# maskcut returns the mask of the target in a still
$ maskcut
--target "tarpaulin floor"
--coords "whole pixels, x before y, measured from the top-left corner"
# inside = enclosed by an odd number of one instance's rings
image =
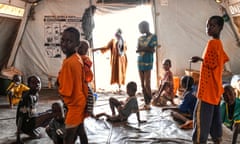
[[[128,118],[127,122],[112,123],[107,121],[105,117],[100,117],[99,120],[89,117],[85,119],[84,123],[88,138],[90,144],[135,144],[139,143],[150,144],[188,144],[192,143],[191,136],[192,130],[186,130],[178,128],[179,124],[175,121],[172,118],[169,110],[163,112],[161,108],[152,106],[150,111],[149,109],[148,111],[144,110],[140,111],[140,118],[147,121],[144,123],[138,123],[135,113]],[[0,144],[11,144],[15,143],[16,138],[15,134],[16,130],[15,118],[16,112],[16,106],[12,109],[8,109],[8,104],[6,96],[0,96],[0,129]],[[108,102],[109,97],[115,97],[123,101],[126,97],[125,91],[120,94],[115,94],[111,92],[97,92],[98,96],[96,103],[95,101],[94,113],[106,112],[109,114],[111,114]],[[40,101],[38,107],[38,111],[41,112],[50,108],[52,103],[56,101],[59,101],[57,91],[56,89],[43,89],[40,94]],[[26,135],[22,135],[24,143],[29,144],[52,144],[52,142],[45,133],[42,138],[38,139],[31,139]],[[223,135],[223,139],[222,143],[227,144],[231,143],[231,138],[232,132],[224,127]],[[143,105],[142,97],[141,94],[137,94],[138,100],[140,106]],[[209,137],[209,142],[207,143],[212,143]],[[80,143],[78,139],[76,143]],[[43,133],[45,128],[42,128]]]

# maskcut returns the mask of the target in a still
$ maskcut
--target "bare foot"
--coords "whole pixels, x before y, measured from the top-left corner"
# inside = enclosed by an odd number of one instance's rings
[[[180,125],[180,129],[192,129],[193,127],[193,121],[191,120],[187,120],[184,124]]]
[[[151,110],[151,106],[149,105],[144,105],[144,107],[142,108],[139,109],[141,110]]]

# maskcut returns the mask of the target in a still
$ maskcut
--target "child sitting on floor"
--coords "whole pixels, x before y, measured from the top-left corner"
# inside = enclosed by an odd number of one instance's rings
[[[179,106],[175,107],[167,107],[162,109],[163,111],[169,109],[173,110],[171,113],[171,114],[175,120],[179,121],[179,122],[183,124],[179,127],[185,129],[192,128],[192,121],[191,121],[193,118],[193,113],[197,99],[194,94],[194,90],[192,87],[194,83],[194,81],[192,77],[190,76],[183,76],[181,79],[181,87],[185,89],[184,93],[183,94],[183,100]]]
[[[168,95],[170,94],[168,93],[171,93],[171,86],[169,82],[165,82],[162,86],[162,88],[154,98],[153,96],[152,105],[157,106],[166,106],[168,101],[172,102],[170,101],[172,101],[172,97]]]
[[[61,111],[59,112],[63,114],[62,115],[58,115],[51,120],[47,126],[45,130],[48,136],[53,140],[54,144],[63,144],[63,138],[65,131],[64,116],[64,112],[63,108],[60,103],[53,103],[52,105],[52,109],[57,109]]]
[[[158,92],[158,96],[161,95],[161,94],[164,90],[166,94],[168,98],[171,102],[174,106],[174,104],[173,100],[175,96],[174,93],[174,89],[173,74],[170,69],[172,65],[171,64],[171,60],[169,59],[164,59],[162,63],[163,68],[165,72],[164,73],[163,78],[161,79],[159,88]],[[165,87],[166,81],[169,85],[169,89],[166,91],[165,91]]]
[[[145,121],[140,120],[140,117],[138,103],[136,96],[137,86],[135,82],[129,82],[127,85],[127,93],[129,97],[124,101],[120,101],[115,98],[110,98],[109,101],[110,107],[112,112],[112,116],[109,115],[105,113],[101,113],[97,115],[96,114],[96,118],[98,118],[102,116],[106,116],[108,121],[115,122],[120,122],[127,121],[127,120],[131,113],[136,113],[137,119],[139,123]],[[116,115],[115,108],[117,109],[118,113],[118,115]]]
[[[18,104],[22,96],[22,93],[25,91],[29,90],[29,89],[26,85],[22,83],[22,77],[20,75],[16,74],[13,77],[12,81],[8,87],[6,91],[7,91],[7,96],[9,103],[9,107],[12,108],[13,108],[13,106]]]
[[[39,99],[39,92],[41,88],[41,82],[39,77],[37,76],[30,76],[28,79],[28,84],[29,90],[24,92],[21,100],[18,105],[17,110],[16,118],[17,130],[17,134],[16,132],[17,138],[17,143],[20,144],[22,143],[20,138],[20,134],[23,133],[28,135],[34,138],[39,138],[41,135],[40,129],[38,128],[47,126],[50,121],[53,117],[61,116],[62,114],[60,109],[62,108],[58,107],[55,107],[55,108],[42,113],[37,113],[36,107]]]
[[[237,142],[237,138],[238,134],[240,131],[240,99],[236,98],[236,94],[233,87],[230,85],[227,84],[225,85],[224,86],[223,100],[221,103],[221,109],[222,123],[227,127],[233,131],[232,144],[234,144]]]

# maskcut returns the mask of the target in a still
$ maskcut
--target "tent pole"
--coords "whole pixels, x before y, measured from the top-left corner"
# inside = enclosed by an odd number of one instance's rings
[[[153,5],[152,3],[153,7],[153,13],[154,23],[155,33],[156,35],[158,31],[157,20],[157,16],[158,16],[157,12],[156,8],[157,10],[156,1],[157,0],[153,0]],[[155,59],[156,63],[156,72],[157,84],[156,82],[158,88],[160,84],[158,78],[159,78],[158,73],[159,75],[159,63],[158,58],[159,60],[158,54],[158,50],[161,46],[158,42],[156,50],[156,61]],[[159,35],[157,35],[157,36],[159,40]]]
[[[21,42],[22,37],[24,33],[25,28],[28,20],[28,16],[31,8],[31,4],[27,3],[26,5],[24,14],[20,24],[17,36],[13,46],[9,60],[8,59],[7,67],[9,67],[13,65],[16,55],[18,49]]]
[[[93,68],[93,72],[94,76],[92,77],[94,77],[93,82],[93,91],[96,92],[96,80],[95,69],[95,65],[94,52],[92,54]],[[90,6],[94,5],[93,4],[92,0],[89,0],[89,1]],[[91,48],[95,47],[93,45],[93,37],[90,46],[91,44]],[[91,10],[90,14],[91,18],[93,16],[92,12]],[[92,32],[91,35],[92,37]]]

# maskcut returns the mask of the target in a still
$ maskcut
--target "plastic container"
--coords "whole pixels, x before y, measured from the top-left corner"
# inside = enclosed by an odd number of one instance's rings
[[[95,102],[98,98],[98,94],[96,93],[95,93],[93,94],[94,98]]]

